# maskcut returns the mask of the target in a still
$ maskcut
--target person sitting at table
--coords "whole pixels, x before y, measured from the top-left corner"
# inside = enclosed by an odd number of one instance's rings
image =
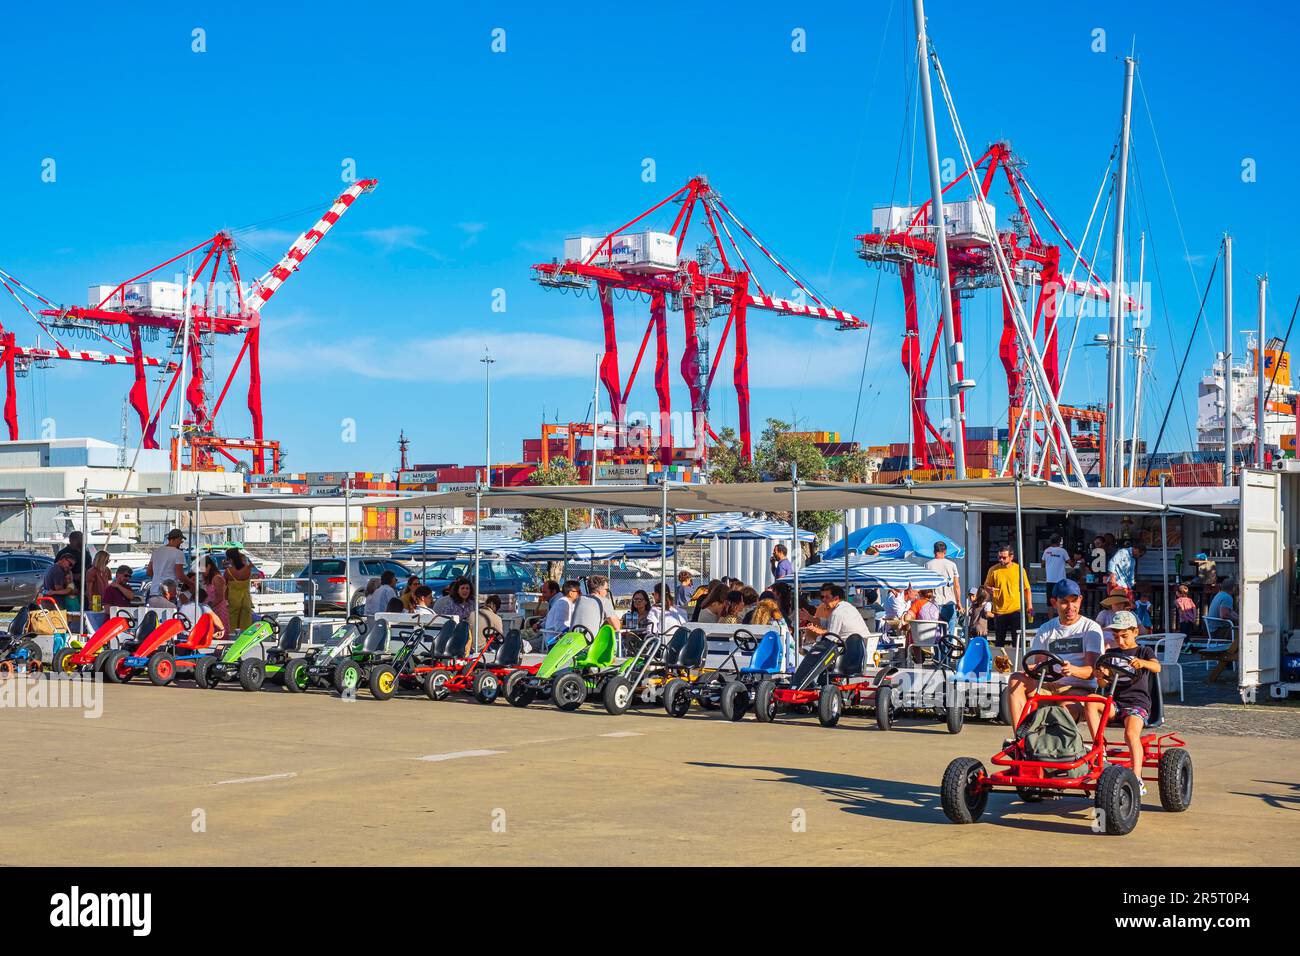
[[[641,635],[645,633],[649,623],[649,617],[651,606],[650,597],[645,590],[639,589],[632,594],[629,610],[624,613],[622,620],[622,629]]]
[[[904,622],[907,626],[913,621],[939,621],[939,608],[934,598],[934,591],[930,589],[924,589],[919,592],[917,597],[903,617]]]
[[[132,569],[127,565],[121,565],[116,570],[115,576],[105,587],[101,593],[101,605],[107,611],[115,607],[133,606],[136,602],[136,597],[131,585]]]
[[[178,588],[175,580],[168,578],[161,582],[158,593],[151,595],[147,602],[147,606],[154,608],[175,610],[177,606]]]

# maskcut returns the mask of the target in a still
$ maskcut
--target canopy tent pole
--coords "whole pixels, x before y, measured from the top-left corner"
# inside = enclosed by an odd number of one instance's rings
[[[1161,518],[1162,584],[1162,605],[1163,633],[1170,633],[1170,599],[1168,568],[1168,551],[1167,520],[1168,512],[1165,502],[1166,473],[1159,474],[1160,500],[1162,507]],[[1136,584],[1136,564],[1132,572]]]
[[[970,562],[970,534],[969,507],[966,503],[962,505],[963,518],[963,568],[964,574],[963,578],[967,583],[968,591],[970,587],[970,582],[978,580],[979,570],[978,561],[976,565],[975,573],[971,575]]]
[[[200,582],[202,575],[202,568],[199,562],[201,554],[201,495],[196,474],[195,481],[194,541],[192,548],[193,558],[191,562],[191,571],[194,577],[194,581],[192,590],[195,605],[194,610],[195,621],[190,622],[192,627],[197,624],[200,602]]]
[[[421,506],[422,519],[421,538],[422,542],[421,565],[421,581],[423,584],[427,573],[427,536],[428,532],[427,515],[427,507]]]
[[[848,509],[842,510],[842,518],[844,553],[844,584],[846,596],[850,586],[850,566],[848,540],[849,535],[849,531],[847,523],[848,517]],[[794,546],[799,547],[798,530],[797,525],[794,529]]]
[[[666,474],[661,484],[661,530],[660,603],[661,610],[660,633],[661,637],[667,630],[667,616],[670,600],[667,581],[667,543],[668,521],[668,487]]]
[[[308,522],[309,530],[307,563],[310,603],[309,617],[314,618],[316,614],[316,596],[317,586],[312,575],[314,568],[314,507],[308,507]],[[345,599],[347,603],[344,614],[350,614],[351,608],[351,580],[350,567],[344,569],[345,585]]]
[[[344,500],[345,520],[344,524],[345,538],[345,568],[350,569],[351,549],[350,500],[350,494],[351,476],[345,476],[344,483]]]
[[[77,557],[77,562],[81,569],[79,577],[79,608],[78,633],[84,636],[87,632],[86,627],[86,607],[85,580],[89,569],[85,565],[84,558],[89,544],[88,519],[88,494],[86,482],[84,481],[81,489],[82,495],[82,540],[81,553]],[[104,546],[107,551],[107,537]]]
[[[798,491],[797,462],[791,462],[792,523],[794,551],[792,553],[793,560],[792,565],[794,582],[793,607],[792,612],[793,620],[790,624],[794,638],[794,660],[789,663],[793,665],[797,660],[800,647],[800,623],[799,619],[800,599],[800,584],[799,580],[800,568],[799,552],[801,548],[798,535]]]
[[[1017,565],[1020,571],[1014,586],[1020,591],[1019,612],[1020,619],[1016,647],[1016,655],[1015,665],[1018,670],[1023,659],[1026,625],[1026,613],[1022,582],[1027,583],[1027,575],[1024,570],[1023,533],[1023,515],[1021,503],[1021,473],[1018,467],[1014,479],[1016,528],[1016,549]]]
[[[679,565],[678,552],[680,543],[674,533],[674,552],[673,556],[674,560],[673,573],[674,588],[676,588],[679,574]],[[675,526],[675,517],[676,513],[675,510],[672,514]],[[667,533],[667,525],[664,529],[665,536]]]
[[[563,512],[564,525],[563,538],[564,553],[562,561],[562,582],[567,579],[567,568],[569,553],[568,542],[569,520],[569,511],[566,507]]]
[[[473,641],[474,651],[477,655],[480,639],[480,622],[481,616],[478,612],[480,601],[479,591],[480,571],[480,522],[482,491],[482,486],[478,485],[475,491],[475,526],[473,608]]]

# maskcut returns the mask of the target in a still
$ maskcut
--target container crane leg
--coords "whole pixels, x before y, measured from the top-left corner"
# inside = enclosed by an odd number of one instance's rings
[[[6,392],[4,406],[4,417],[9,437],[12,442],[19,439],[16,403],[15,361],[15,337],[13,333],[4,333],[3,338],[3,360],[6,386]]]
[[[615,317],[612,298],[612,290],[609,285],[602,283],[599,287],[599,297],[602,313],[604,332],[604,353],[600,362],[600,377],[609,397],[615,428],[615,449],[624,448],[626,435],[624,420],[626,406],[622,399],[618,366],[618,348]]]
[[[264,439],[260,365],[260,327],[254,324],[245,335],[248,348],[249,372],[248,405],[252,426],[253,438],[258,443],[253,452],[253,474],[265,474],[265,458],[262,443]]]
[[[735,334],[733,380],[737,392],[738,410],[738,427],[741,444],[741,456],[743,461],[750,461],[752,457],[750,412],[750,398],[746,317],[748,297],[748,275],[732,298],[732,316]]]
[[[698,361],[700,351],[694,301],[693,297],[683,296],[683,311],[685,334],[684,354],[680,365],[680,369],[689,391],[692,414],[692,428],[695,445],[695,455],[697,460],[703,460],[706,446],[706,424],[703,406]]]
[[[130,330],[130,337],[134,375],[134,380],[129,392],[128,399],[131,406],[135,411],[140,421],[142,437],[148,434],[149,419],[148,396],[143,353],[140,333],[138,325],[131,325]]]
[[[661,464],[666,467],[672,464],[674,444],[671,421],[671,395],[669,365],[669,351],[665,299],[663,293],[656,293],[651,299],[651,314],[656,332],[655,388],[659,404],[659,424],[658,431]]]
[[[924,404],[925,390],[920,365],[919,325],[918,320],[914,268],[910,265],[904,265],[900,270],[903,286],[905,313],[905,334],[900,358],[909,380],[909,412],[912,423],[913,461],[914,467],[927,468],[929,464],[926,439],[928,420]]]

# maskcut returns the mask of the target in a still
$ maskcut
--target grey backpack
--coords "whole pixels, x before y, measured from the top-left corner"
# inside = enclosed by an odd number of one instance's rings
[[[1044,704],[1037,707],[1017,731],[1019,749],[1025,759],[1041,761],[1070,762],[1078,760],[1085,756],[1087,748],[1078,724],[1062,704]],[[1087,765],[1082,765],[1074,770],[1068,772],[1068,776],[1079,776],[1087,773]]]

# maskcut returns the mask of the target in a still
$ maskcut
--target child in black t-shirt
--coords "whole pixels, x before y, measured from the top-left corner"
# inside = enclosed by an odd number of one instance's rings
[[[1149,721],[1152,704],[1151,674],[1159,674],[1161,667],[1152,648],[1138,646],[1139,623],[1132,611],[1118,611],[1104,629],[1112,634],[1117,646],[1113,650],[1125,655],[1137,672],[1136,676],[1117,685],[1112,696],[1117,718],[1124,728],[1125,738],[1130,751],[1133,771],[1140,781],[1144,755],[1140,734]],[[1141,784],[1141,796],[1146,794],[1145,782]]]

